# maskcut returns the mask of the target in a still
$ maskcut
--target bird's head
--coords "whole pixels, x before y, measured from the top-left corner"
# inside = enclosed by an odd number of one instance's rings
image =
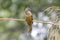
[[[30,15],[31,13],[31,9],[30,8],[26,8],[25,11],[25,12],[26,15]]]

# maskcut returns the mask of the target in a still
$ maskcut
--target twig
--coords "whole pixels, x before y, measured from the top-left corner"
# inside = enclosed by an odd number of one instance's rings
[[[21,19],[11,18],[0,18],[0,20],[9,20],[20,21],[25,22],[25,19]],[[44,23],[48,24],[59,25],[53,22],[46,22],[35,20],[33,20],[33,22]]]
[[[20,19],[12,18],[0,18],[0,20],[9,20],[20,21],[26,21],[24,19]]]

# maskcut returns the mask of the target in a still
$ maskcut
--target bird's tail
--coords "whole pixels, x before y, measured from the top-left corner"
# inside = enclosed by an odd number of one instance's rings
[[[28,31],[29,32],[31,33],[32,29],[32,26],[29,26]]]

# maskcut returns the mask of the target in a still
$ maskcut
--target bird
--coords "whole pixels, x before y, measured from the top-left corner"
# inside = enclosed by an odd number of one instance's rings
[[[28,32],[30,32],[30,34],[32,30],[33,18],[31,11],[31,9],[27,7],[25,10],[25,20],[28,25]]]

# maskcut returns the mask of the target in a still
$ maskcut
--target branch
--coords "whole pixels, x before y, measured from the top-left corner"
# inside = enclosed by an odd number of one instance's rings
[[[11,18],[0,18],[0,20],[11,20],[18,21],[25,22],[25,19],[21,19]],[[33,20],[33,22],[44,23],[48,24],[59,25],[57,23],[51,22],[46,22],[35,20]]]
[[[26,21],[24,19],[20,19],[12,18],[0,18],[0,20],[9,20],[20,21]]]

